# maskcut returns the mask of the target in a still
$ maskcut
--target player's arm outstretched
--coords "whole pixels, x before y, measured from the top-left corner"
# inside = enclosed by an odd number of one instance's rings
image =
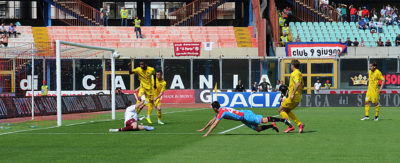
[[[219,122],[219,120],[214,117],[214,118],[209,121],[202,129],[196,130],[199,132],[205,131],[210,125],[212,127],[206,132],[208,133],[204,134],[204,137],[208,136],[217,125]]]

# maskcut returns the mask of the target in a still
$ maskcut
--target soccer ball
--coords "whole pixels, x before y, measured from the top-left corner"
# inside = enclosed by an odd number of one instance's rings
[[[115,52],[114,51],[113,56],[115,59],[119,59],[120,57],[120,53],[119,52]]]

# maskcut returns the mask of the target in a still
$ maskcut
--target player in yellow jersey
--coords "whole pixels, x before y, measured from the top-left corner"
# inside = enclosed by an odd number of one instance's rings
[[[293,71],[290,76],[289,91],[289,98],[284,99],[280,107],[279,106],[279,111],[282,118],[287,119],[290,117],[299,127],[299,133],[302,133],[305,125],[302,123],[300,121],[291,110],[295,109],[300,102],[302,97],[302,91],[304,87],[303,77],[302,74],[299,69],[301,63],[297,60],[292,60],[291,63],[291,70]],[[292,125],[288,125],[290,126],[283,133],[287,133],[295,129]]]
[[[369,118],[369,112],[370,102],[372,102],[375,106],[376,110],[375,119],[373,120],[378,121],[379,111],[379,92],[381,92],[385,82],[384,76],[383,78],[381,71],[377,69],[377,63],[375,62],[372,63],[370,63],[369,68],[370,68],[369,75],[368,89],[366,94],[365,103],[365,117],[360,120],[368,120]],[[378,87],[379,81],[382,81],[382,83],[379,90],[378,91]]]
[[[162,71],[160,70],[158,70],[156,74],[157,83],[154,96],[155,96],[154,101],[155,101],[154,105],[157,109],[158,124],[164,124],[161,120],[162,115],[161,108],[161,98],[165,91],[166,87],[166,83],[164,79],[163,80]],[[149,106],[148,107],[148,117],[149,117],[151,113],[153,108]],[[154,79],[151,80],[154,82]],[[140,112],[140,111],[142,108],[138,111]],[[148,100],[147,98],[146,100]]]
[[[147,66],[144,62],[140,62],[140,67],[135,68],[132,72],[131,66],[132,65],[128,64],[129,68],[129,74],[137,74],[140,81],[140,87],[138,95],[138,99],[137,103],[141,102],[141,98],[144,94],[147,100],[148,98],[148,105],[147,103],[148,108],[152,108],[154,103],[153,98],[154,100],[154,89],[157,83],[155,81],[153,85],[152,79],[152,75],[153,77],[155,74],[155,70],[153,67]],[[150,118],[149,114],[146,119],[150,124],[152,123],[150,119]],[[140,111],[141,110],[137,110],[138,115]]]

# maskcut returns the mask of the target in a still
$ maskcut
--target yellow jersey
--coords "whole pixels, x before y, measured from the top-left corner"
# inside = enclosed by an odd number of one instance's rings
[[[138,67],[133,70],[134,73],[137,74],[140,81],[140,87],[144,89],[153,89],[154,82],[152,80],[152,75],[156,74],[155,73],[155,69],[153,67],[149,67],[149,65],[146,70],[144,70],[140,67]]]
[[[380,80],[383,80],[384,82],[385,79],[380,71],[381,70],[376,69],[373,73],[370,69],[369,74],[368,90],[371,90],[378,91],[378,85]]]
[[[155,92],[155,96],[157,96],[162,92],[166,90],[166,81],[162,79],[161,82],[158,78],[157,80]],[[154,86],[154,78],[152,78],[152,82]]]
[[[302,91],[304,87],[303,77],[301,72],[297,69],[293,71],[290,76],[289,91],[289,97],[292,94],[296,84],[299,83],[301,83],[300,84],[296,92],[295,93],[294,100],[295,102],[299,102],[301,101]]]

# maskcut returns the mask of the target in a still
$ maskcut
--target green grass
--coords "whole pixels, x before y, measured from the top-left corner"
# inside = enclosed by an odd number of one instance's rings
[[[39,127],[37,130],[0,135],[0,148],[1,162],[121,162],[398,162],[400,158],[399,152],[400,140],[400,131],[398,130],[400,122],[400,108],[381,108],[381,115],[378,123],[372,120],[360,121],[363,115],[363,108],[298,108],[294,111],[301,121],[306,124],[305,133],[299,135],[297,128],[294,133],[286,134],[281,133],[287,127],[279,123],[280,133],[269,130],[258,133],[244,126],[225,134],[218,133],[240,125],[242,123],[228,120],[222,120],[213,133],[208,137],[203,138],[202,134],[194,131],[201,128],[216,114],[210,109],[183,109],[173,108],[164,110],[163,120],[167,125],[160,125],[154,124],[156,131],[143,131],[112,133],[107,132],[109,128],[117,128],[123,126],[123,120],[104,122],[97,122],[78,125],[45,129]],[[277,109],[253,109],[254,112],[266,116],[277,115]],[[117,113],[117,119],[123,118],[123,113]],[[371,107],[372,118],[374,108]],[[155,113],[152,119],[156,121]]]

